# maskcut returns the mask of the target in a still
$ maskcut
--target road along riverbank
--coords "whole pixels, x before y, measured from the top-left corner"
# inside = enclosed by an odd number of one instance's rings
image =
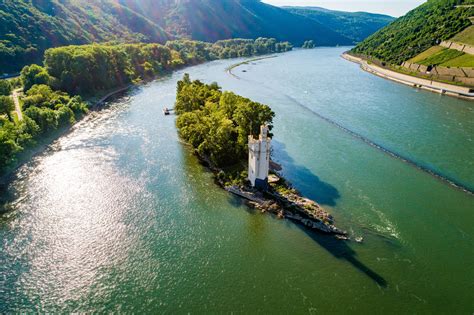
[[[466,87],[458,86],[426,79],[415,77],[390,70],[373,64],[369,64],[366,60],[344,53],[341,57],[352,62],[360,64],[361,68],[365,71],[386,79],[414,87],[445,95],[466,99],[470,100],[474,100],[474,93],[473,89]]]

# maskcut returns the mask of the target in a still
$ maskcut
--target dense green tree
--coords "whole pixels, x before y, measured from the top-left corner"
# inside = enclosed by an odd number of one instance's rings
[[[0,95],[10,95],[12,90],[12,87],[9,81],[7,80],[0,80]]]
[[[2,96],[4,95],[0,96],[0,114],[4,115],[8,115],[7,116],[10,121],[12,121],[12,118],[11,113],[15,108],[14,102],[13,101],[10,96]]]
[[[39,126],[42,133],[50,132],[50,131],[56,130],[59,124],[58,121],[58,117],[57,112],[53,110],[48,108],[43,108],[33,106],[27,109],[23,112],[29,117]]]
[[[197,80],[192,82],[187,74],[183,79],[178,82],[177,95],[175,109],[178,115],[177,124],[180,136],[194,147],[201,156],[207,158],[214,164],[220,167],[226,167],[243,161],[247,153],[247,144],[249,135],[257,136],[261,125],[265,123],[271,124],[274,114],[268,106],[253,101],[230,92],[223,92],[216,83],[208,85]]]
[[[37,139],[42,136],[61,127],[65,127],[72,124],[87,111],[87,106],[79,96],[71,97],[66,93],[52,90],[51,86],[43,85],[34,85],[26,92],[26,96],[23,99],[23,120],[15,123],[11,119],[0,118],[0,170],[4,170],[6,166],[15,161],[16,157],[19,153],[35,144]],[[9,115],[14,108],[13,102],[9,96],[0,96],[0,111],[5,114]]]
[[[158,76],[184,65],[190,65],[221,58],[243,57],[255,55],[288,51],[293,47],[287,42],[277,43],[275,39],[260,38],[256,40],[234,39],[210,43],[187,40],[168,41],[166,45],[154,44],[130,44],[106,45],[100,44],[62,47],[46,50],[44,63],[48,73],[51,77],[48,83],[54,87],[72,94],[88,95]],[[25,69],[25,76],[31,72],[31,67]],[[34,81],[27,85],[44,83]],[[41,71],[36,66],[32,70]]]
[[[0,130],[0,166],[4,167],[9,164],[13,161],[16,154],[21,151],[22,147],[17,143],[16,139],[17,131],[17,127],[12,122],[8,121],[3,121]]]
[[[23,85],[24,91],[28,91],[33,85],[38,84],[50,84],[51,80],[49,75],[45,68],[35,64],[24,67],[21,72],[21,78]]]

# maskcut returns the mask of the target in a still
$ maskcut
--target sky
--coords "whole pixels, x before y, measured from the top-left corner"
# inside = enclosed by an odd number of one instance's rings
[[[278,6],[317,6],[329,9],[354,12],[357,11],[362,11],[386,14],[393,16],[398,17],[403,15],[412,9],[425,2],[425,0],[263,0],[263,2]]]

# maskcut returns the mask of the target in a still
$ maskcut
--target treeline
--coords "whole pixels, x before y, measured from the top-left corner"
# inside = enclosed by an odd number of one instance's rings
[[[34,64],[23,68],[20,79],[0,80],[0,172],[2,172],[18,158],[18,154],[37,143],[40,139],[60,128],[70,126],[87,111],[87,104],[78,95],[89,96],[163,74],[184,66],[222,58],[243,57],[291,50],[292,46],[286,42],[278,42],[274,39],[260,38],[256,40],[237,39],[220,41],[213,44],[204,42],[186,40],[170,41],[165,45],[155,44],[98,44],[78,46],[69,46],[50,49],[45,53],[44,66]],[[24,119],[20,119],[15,110],[12,94],[13,88],[23,87],[24,96],[20,100]],[[210,155],[215,163],[224,161],[223,156],[229,147],[222,147],[226,150],[217,152],[212,144],[208,143],[200,148]],[[250,102],[246,108],[248,117],[253,117],[251,112],[263,113],[261,105]],[[229,107],[231,101],[248,102],[242,98],[228,94],[224,94]],[[243,138],[239,138],[242,143],[240,147],[235,147],[233,153],[237,153],[245,146]],[[236,155],[232,155],[226,160],[234,162]],[[258,125],[252,125],[253,130],[258,133]],[[218,144],[223,144],[226,140],[222,138]],[[239,137],[244,137],[243,131],[240,131]],[[265,120],[268,114],[257,121]],[[216,91],[222,94],[216,86]],[[241,114],[245,109],[240,109]]]
[[[88,111],[86,103],[78,96],[71,96],[67,93],[52,88],[54,81],[45,68],[37,65],[33,65],[24,67],[19,78],[4,80],[0,80],[0,173],[2,173],[17,160],[19,154],[35,145],[44,137],[61,128],[65,128],[73,124]],[[19,99],[21,114],[16,111],[12,91],[22,87],[24,95]]]
[[[171,38],[162,28],[141,15],[129,10],[121,5],[116,1],[63,1],[41,0],[26,1],[10,0],[1,0],[0,5],[0,68],[3,73],[9,73],[18,72],[24,65],[41,62],[45,49],[65,45],[112,41],[131,42],[143,41],[150,42],[164,42]]]
[[[23,119],[21,120],[14,111],[14,101],[10,95],[6,95],[0,96],[0,171],[4,171],[6,167],[12,164],[17,158],[19,153],[33,146],[43,137],[58,128],[70,126],[87,111],[87,105],[79,96],[71,97],[66,93],[52,90],[48,85],[34,85],[26,92],[25,96],[22,100],[23,114]],[[0,86],[9,85],[2,82]]]
[[[178,83],[175,110],[178,116],[177,125],[180,136],[195,148],[200,156],[207,158],[216,166],[223,168],[240,164],[246,160],[248,148],[248,135],[258,136],[260,126],[265,123],[271,124],[275,113],[267,106],[250,100],[230,92],[222,92],[220,87],[215,83],[208,85],[197,80],[192,82],[187,74]],[[238,171],[244,169],[237,167]]]
[[[144,79],[151,78],[180,67],[218,59],[249,56],[288,51],[293,47],[287,42],[278,42],[274,39],[260,38],[256,40],[235,39],[220,41],[212,44],[198,41],[184,40],[168,41],[166,45],[154,44],[123,44],[115,45],[99,44],[75,46],[68,46],[46,50],[44,61],[45,71],[49,74],[51,85],[57,89],[76,94],[86,95],[139,81]]]
[[[367,57],[371,57],[394,64],[400,64],[412,58],[431,47],[440,43],[441,41],[449,39],[472,24],[468,18],[474,15],[474,8],[464,7],[456,7],[456,5],[471,4],[470,0],[430,0],[389,25],[368,38],[356,46],[352,51],[352,53]]]

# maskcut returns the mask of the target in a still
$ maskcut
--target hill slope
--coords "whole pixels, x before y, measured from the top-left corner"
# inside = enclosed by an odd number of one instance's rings
[[[318,7],[289,7],[282,7],[292,13],[304,16],[314,20],[352,40],[354,43],[358,43],[395,20],[395,18],[387,15],[376,14],[363,12],[347,12],[330,10]]]
[[[27,63],[38,62],[42,57],[44,50],[51,47],[72,44],[81,44],[99,41],[119,40],[124,41],[143,41],[164,42],[171,37],[155,23],[131,10],[116,3],[106,0],[96,0],[92,1],[84,0],[1,0],[0,5],[0,72],[18,71],[18,68]]]
[[[40,62],[46,49],[64,45],[111,41],[130,42],[153,42],[162,43],[172,38],[183,37],[210,42],[231,38],[244,38],[255,39],[259,37],[275,38],[279,41],[289,41],[296,45],[300,45],[307,40],[313,40],[321,46],[351,45],[354,41],[336,30],[346,29],[346,26],[341,27],[336,20],[318,22],[314,19],[254,0],[65,0],[0,0],[0,74],[20,71],[21,67],[27,64]]]
[[[270,37],[291,42],[296,45],[300,45],[306,40],[313,39],[320,45],[330,46],[352,44],[351,40],[318,22],[277,7],[266,4],[258,0],[161,0],[117,0],[121,4],[145,16],[160,25],[170,33],[176,35],[204,41],[215,41],[230,38],[247,38]]]
[[[414,57],[433,46],[454,36],[471,25],[469,17],[474,16],[474,8],[470,7],[458,7],[458,5],[472,4],[473,0],[430,0],[423,4],[363,41],[352,50],[352,53],[370,56],[394,64],[400,64]]]

